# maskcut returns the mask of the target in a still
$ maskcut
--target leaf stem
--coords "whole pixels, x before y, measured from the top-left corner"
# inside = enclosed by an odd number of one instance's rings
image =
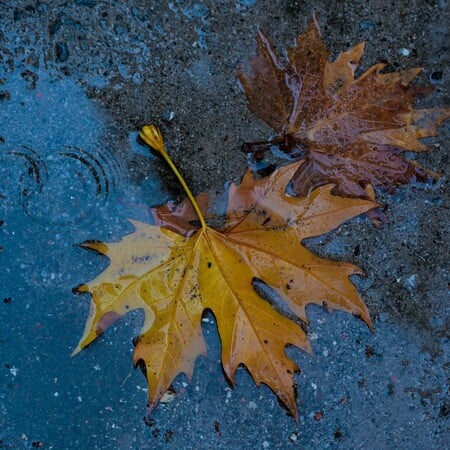
[[[151,147],[163,157],[179,181],[187,195],[198,217],[201,224],[202,231],[205,231],[207,227],[205,219],[201,211],[199,206],[187,184],[175,165],[166,151],[162,134],[158,127],[152,124],[143,127],[139,134],[145,143]]]

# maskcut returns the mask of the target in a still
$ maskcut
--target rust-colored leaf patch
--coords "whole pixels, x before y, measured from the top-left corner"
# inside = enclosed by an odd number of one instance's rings
[[[313,19],[304,35],[299,36],[295,47],[288,49],[286,61],[282,62],[277,56],[270,41],[262,30],[257,33],[257,55],[250,60],[251,73],[247,74],[240,68],[238,75],[247,97],[250,110],[274,130],[277,136],[274,141],[282,142],[282,149],[293,154],[300,149],[305,152],[304,161],[291,180],[292,186],[297,195],[305,196],[314,188],[329,183],[335,184],[334,193],[350,197],[373,198],[373,186],[392,192],[396,186],[416,180],[425,181],[437,178],[437,174],[406,158],[401,154],[406,151],[422,152],[428,149],[419,139],[438,135],[438,126],[450,116],[450,109],[442,108],[414,110],[411,103],[419,96],[431,93],[431,88],[411,86],[410,82],[422,69],[416,68],[390,73],[383,73],[384,64],[376,64],[356,79],[355,73],[364,50],[363,42],[340,54],[334,63],[329,61],[329,52],[323,43],[317,21]]]

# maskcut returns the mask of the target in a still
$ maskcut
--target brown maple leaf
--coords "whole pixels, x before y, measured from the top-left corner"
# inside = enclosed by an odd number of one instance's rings
[[[135,309],[144,309],[145,321],[135,347],[134,364],[144,365],[149,386],[148,403],[150,410],[154,408],[179,372],[191,378],[196,357],[207,354],[201,328],[201,317],[205,310],[210,310],[215,316],[222,345],[222,364],[226,375],[233,384],[237,368],[242,364],[248,369],[256,384],[265,383],[297,418],[293,376],[299,367],[285,354],[285,347],[290,344],[309,352],[310,347],[304,332],[298,324],[278,311],[255,291],[251,283],[257,278],[272,287],[295,317],[306,321],[305,306],[310,303],[325,304],[329,310],[338,309],[358,315],[371,327],[370,317],[349,276],[362,273],[354,265],[326,260],[315,255],[300,243],[303,239],[327,232],[352,217],[366,212],[377,205],[367,200],[342,198],[331,194],[331,186],[320,187],[305,198],[291,198],[284,193],[287,181],[298,168],[299,163],[282,168],[263,181],[255,181],[248,172],[241,185],[232,185],[229,193],[228,212],[224,229],[220,232],[208,226],[189,190],[185,188],[200,222],[200,228],[187,237],[164,227],[131,221],[137,230],[115,243],[86,242],[85,246],[109,257],[111,265],[95,279],[78,288],[78,292],[89,292],[92,296],[91,308],[84,333],[74,353],[87,346],[120,317]],[[161,136],[156,128],[144,127],[143,137],[166,157]],[[168,215],[165,222],[168,227],[174,216]],[[179,217],[175,217],[176,227],[180,225]]]
[[[250,60],[251,75],[247,75],[239,68],[238,75],[247,97],[250,110],[278,133],[273,142],[278,142],[285,151],[294,153],[300,149],[306,153],[305,161],[292,178],[292,187],[297,195],[304,196],[316,187],[328,183],[335,184],[335,192],[348,197],[374,198],[370,185],[391,191],[398,185],[407,183],[413,180],[425,181],[438,176],[415,162],[406,160],[402,155],[403,150],[419,152],[427,150],[419,139],[438,135],[438,127],[450,114],[450,109],[441,108],[414,110],[412,104],[417,95],[430,93],[431,88],[410,86],[410,81],[422,70],[417,68],[391,73],[381,73],[385,64],[375,64],[358,78],[354,76],[364,49],[364,44],[360,43],[346,52],[341,53],[335,62],[329,62],[329,53],[322,40],[317,22],[314,17],[304,35],[299,35],[296,47],[288,49],[288,58],[284,64],[278,59],[267,36],[260,30],[257,37],[258,54]]]

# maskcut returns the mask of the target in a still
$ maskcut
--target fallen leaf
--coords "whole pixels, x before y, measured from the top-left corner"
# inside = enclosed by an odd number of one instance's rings
[[[286,62],[282,63],[278,58],[267,36],[260,30],[257,37],[257,55],[250,60],[251,76],[239,68],[238,75],[248,99],[249,109],[274,130],[278,136],[272,141],[291,154],[300,153],[304,162],[292,178],[292,187],[297,195],[306,196],[313,188],[329,183],[335,184],[334,192],[349,197],[373,198],[370,194],[370,185],[392,192],[396,186],[416,180],[426,181],[439,176],[420,165],[403,157],[403,150],[421,152],[427,149],[419,139],[438,135],[438,126],[450,116],[450,109],[441,108],[413,110],[412,103],[418,95],[431,93],[431,88],[410,86],[410,82],[422,70],[417,68],[391,73],[382,73],[385,64],[376,64],[356,79],[355,73],[364,49],[363,42],[339,55],[335,62],[329,62],[329,52],[324,45],[317,22],[314,17],[304,35],[299,35],[296,47],[288,49]]]
[[[332,185],[320,187],[305,198],[292,198],[284,194],[287,181],[299,167],[298,163],[283,168],[262,181],[254,180],[248,172],[241,185],[232,185],[229,196],[227,219],[222,232],[205,225],[187,237],[164,227],[131,221],[136,230],[116,243],[89,242],[83,245],[110,258],[109,267],[92,281],[78,288],[78,292],[89,292],[92,296],[91,307],[83,335],[74,353],[87,346],[116,321],[132,310],[143,309],[145,318],[140,335],[135,341],[134,364],[144,366],[149,386],[148,405],[151,410],[156,406],[179,373],[184,373],[191,379],[196,358],[207,353],[201,327],[201,318],[205,310],[211,310],[215,317],[222,345],[222,365],[227,378],[233,383],[237,367],[245,365],[257,385],[263,383],[268,385],[296,418],[297,414],[293,375],[299,368],[284,352],[288,344],[310,351],[306,335],[298,323],[277,310],[268,299],[261,297],[251,285],[256,278],[274,289],[294,317],[306,321],[305,306],[310,303],[325,304],[329,310],[338,309],[360,316],[371,327],[370,317],[349,276],[362,273],[355,265],[320,258],[300,244],[302,239],[327,232],[352,217],[366,212],[377,205],[364,199],[345,199],[331,194]],[[186,221],[177,216],[168,215],[164,224],[171,228],[172,218],[184,234]]]
[[[177,204],[170,202],[152,209],[154,224],[169,229],[185,236],[188,236],[195,232],[199,227],[199,219],[189,199],[185,198],[181,203]],[[208,211],[209,205],[209,195],[206,193],[201,193],[195,198],[205,218],[211,217]]]

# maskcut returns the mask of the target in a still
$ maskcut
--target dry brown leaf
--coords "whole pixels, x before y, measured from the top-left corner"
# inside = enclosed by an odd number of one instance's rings
[[[335,184],[335,192],[344,196],[368,198],[368,184],[391,192],[396,186],[416,180],[426,181],[438,175],[401,156],[404,150],[419,152],[426,150],[426,146],[420,142],[421,138],[438,135],[438,125],[450,116],[450,109],[441,108],[414,110],[412,104],[417,95],[430,93],[431,88],[410,86],[410,81],[422,70],[417,68],[391,73],[382,73],[383,64],[374,65],[359,77],[355,79],[355,73],[364,49],[363,43],[357,45],[346,52],[341,53],[335,62],[329,62],[329,52],[324,45],[317,22],[314,18],[304,35],[299,35],[296,47],[288,49],[288,59],[284,64],[278,59],[268,38],[262,31],[257,32],[258,54],[250,60],[251,75],[245,74],[241,68],[238,75],[248,99],[249,107],[253,113],[275,130],[282,148],[289,152],[306,151],[305,161],[292,178],[292,186],[298,195],[305,196],[314,188],[329,183]]]

